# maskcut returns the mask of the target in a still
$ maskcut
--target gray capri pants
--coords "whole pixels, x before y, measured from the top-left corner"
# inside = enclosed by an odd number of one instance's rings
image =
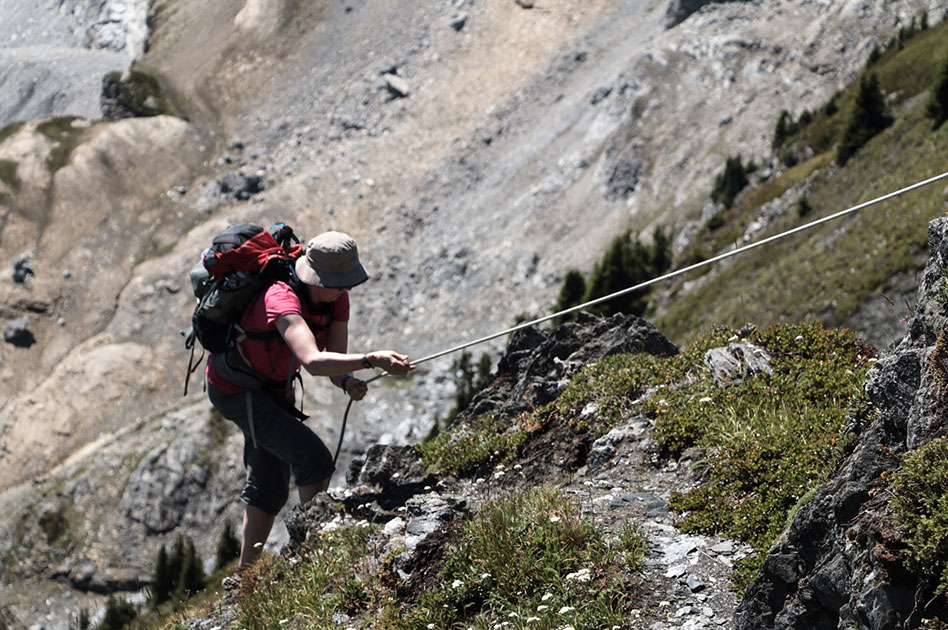
[[[278,405],[266,390],[253,390],[229,395],[208,383],[207,387],[209,399],[223,416],[237,425],[244,434],[243,459],[246,471],[246,483],[240,497],[243,502],[272,515],[277,515],[288,499],[290,472],[298,485],[306,485],[327,479],[335,471],[331,453],[315,432]],[[252,400],[253,429],[248,425],[247,397],[248,392]]]

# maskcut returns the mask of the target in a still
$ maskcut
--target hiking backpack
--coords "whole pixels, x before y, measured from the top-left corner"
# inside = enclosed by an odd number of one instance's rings
[[[205,350],[213,354],[223,352],[232,346],[239,319],[254,297],[276,281],[292,282],[294,276],[293,265],[302,252],[302,248],[291,227],[279,222],[268,230],[249,224],[234,224],[215,236],[210,247],[204,250],[198,263],[191,269],[190,278],[195,297],[198,301],[192,314],[190,329],[181,332],[185,337],[185,347],[191,351],[185,382],[185,395],[190,376],[199,366],[204,355],[203,351],[195,363],[194,356],[196,341]]]

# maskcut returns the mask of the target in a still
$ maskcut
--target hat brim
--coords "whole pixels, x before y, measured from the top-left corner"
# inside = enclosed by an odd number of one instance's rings
[[[340,289],[355,287],[367,281],[369,277],[361,263],[357,263],[354,267],[344,272],[318,272],[310,265],[306,256],[302,256],[296,260],[295,268],[297,277],[305,284],[319,287]]]

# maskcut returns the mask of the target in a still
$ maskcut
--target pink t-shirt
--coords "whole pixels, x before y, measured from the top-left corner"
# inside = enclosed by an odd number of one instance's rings
[[[285,282],[276,282],[254,299],[241,317],[240,325],[244,330],[253,331],[276,330],[276,321],[282,314],[300,314],[313,330],[319,350],[326,350],[329,323],[328,303],[326,312],[311,313],[306,302],[302,302],[294,291]],[[256,371],[271,380],[283,382],[288,380],[301,366],[281,336],[277,334],[267,340],[246,339],[239,345],[244,355]],[[228,382],[215,370],[209,360],[205,372],[208,384],[227,393],[238,393],[245,390]],[[336,300],[332,309],[332,320],[342,322],[349,321],[349,301],[348,292],[344,292]]]

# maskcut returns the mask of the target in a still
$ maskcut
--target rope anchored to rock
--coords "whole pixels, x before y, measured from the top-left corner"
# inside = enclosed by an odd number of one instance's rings
[[[673,278],[762,246],[857,212],[874,205],[947,178],[948,172],[940,174],[898,190],[791,229],[682,268],[593,300],[535,319],[514,326],[498,332],[475,339],[423,357],[412,362],[412,365],[418,365],[512,333],[527,328],[603,303]],[[354,401],[350,398],[344,414],[339,440],[334,457],[335,464],[341,449],[350,408]],[[388,372],[382,372],[365,381],[367,384],[387,376]]]

